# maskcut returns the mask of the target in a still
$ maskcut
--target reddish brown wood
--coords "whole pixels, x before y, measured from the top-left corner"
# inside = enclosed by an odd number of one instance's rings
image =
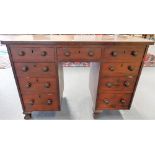
[[[136,77],[134,76],[126,76],[128,77],[122,76],[124,77],[106,77],[100,78],[99,85],[99,92],[104,92],[102,93],[109,91],[123,91],[123,92],[125,91],[132,92],[134,88],[136,80]]]
[[[56,76],[56,67],[54,63],[14,63],[18,78],[19,77],[47,77]]]
[[[57,90],[56,83],[57,85],[57,80],[54,78],[32,78],[26,77],[28,78],[20,78],[18,79],[20,87],[22,94],[27,93],[31,93],[35,92],[42,93],[47,93],[56,92]]]
[[[94,108],[95,106],[94,112],[101,111],[107,109],[115,110],[124,109],[129,109],[131,105],[142,68],[143,63],[144,53],[146,53],[146,48],[148,44],[152,44],[152,42],[124,42],[120,41],[110,42],[100,42],[96,41],[92,42],[87,41],[85,42],[59,42],[55,41],[49,42],[36,42],[32,41],[24,42],[16,41],[18,42],[2,42],[7,44],[8,49],[11,62],[16,82],[24,112],[29,119],[32,111],[55,111],[60,110],[60,102],[62,101],[63,93],[63,69],[60,63],[64,61],[87,61],[98,62],[97,67],[93,67],[93,72],[91,72],[90,77],[91,94],[93,97]],[[109,103],[102,102],[107,98],[111,102]],[[98,71],[99,73],[99,83],[96,83],[98,79]],[[47,82],[51,83],[49,88],[44,88],[49,86]],[[97,96],[93,94],[96,94],[95,90],[97,89]],[[41,52],[46,50],[46,54]],[[24,55],[21,51],[25,51]],[[124,85],[125,81],[127,86]],[[29,88],[29,82],[31,86]],[[108,83],[112,83],[112,86]],[[96,103],[94,102],[96,97]],[[123,100],[121,104],[120,100]]]
[[[139,70],[140,64],[141,61],[137,61],[132,63],[131,62],[127,63],[128,62],[124,63],[123,62],[121,63],[112,63],[114,62],[108,63],[110,62],[106,63],[102,63],[101,68],[101,76],[124,76],[137,75]]]
[[[55,94],[31,94],[29,95],[23,95],[24,104],[26,109],[26,112],[39,111],[58,111],[60,108],[60,106],[57,99]]]
[[[143,56],[144,52],[144,50],[145,46],[135,47],[137,46],[115,46],[117,47],[112,46],[108,46],[104,48],[103,56],[104,62],[135,62],[141,60]]]
[[[15,47],[11,48],[12,52],[13,61],[16,62],[54,62],[55,60],[55,53],[54,48],[40,47],[16,47],[14,48]]]
[[[88,61],[95,60],[99,60],[101,56],[101,48],[85,47],[86,48],[78,47],[73,47],[71,48],[59,48],[57,49],[57,53],[58,61],[69,61],[76,60],[85,61],[90,60]]]
[[[131,96],[133,94],[123,94],[125,93],[120,94],[114,93],[116,94],[112,93],[114,94],[110,93],[109,94],[107,93],[100,93],[97,100],[96,106],[96,110],[112,109],[128,109],[130,104]],[[124,100],[124,104],[123,102]]]

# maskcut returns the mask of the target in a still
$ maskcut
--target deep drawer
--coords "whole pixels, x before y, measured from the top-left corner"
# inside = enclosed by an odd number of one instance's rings
[[[98,96],[96,106],[96,110],[112,109],[129,109],[130,107],[130,103],[132,94],[120,94],[114,93],[116,94],[108,93],[100,93]]]
[[[55,110],[53,111],[57,110],[56,111],[60,110],[60,105],[59,105],[57,96],[54,94],[43,94],[39,95],[35,94],[30,94],[32,95],[23,95],[23,98],[24,106],[26,110],[26,112],[39,111],[52,111]]]

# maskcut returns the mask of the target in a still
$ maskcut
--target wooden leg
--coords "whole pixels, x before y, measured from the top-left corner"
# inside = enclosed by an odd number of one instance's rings
[[[99,117],[99,114],[103,111],[95,111],[93,114],[93,118],[95,119]]]
[[[27,120],[31,119],[32,117],[31,113],[25,113],[24,119]]]

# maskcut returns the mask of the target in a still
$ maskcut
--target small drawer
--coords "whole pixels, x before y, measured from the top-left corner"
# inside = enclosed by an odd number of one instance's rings
[[[52,110],[56,111],[60,110],[60,105],[59,105],[57,96],[54,94],[43,94],[39,95],[35,94],[30,94],[32,95],[23,95],[23,99],[25,110],[26,112],[39,111],[54,111]]]
[[[96,110],[112,109],[129,109],[130,107],[130,103],[132,94],[118,94],[114,93],[116,94],[112,93],[114,94],[110,93],[100,93],[98,96],[97,102],[96,105]]]
[[[103,57],[105,60],[103,61],[108,62],[127,62],[125,61],[132,62],[141,61],[142,58],[144,54],[145,47],[128,47],[130,46],[126,47],[116,46],[117,47],[113,46],[115,47],[106,47],[103,52]]]
[[[134,88],[136,80],[136,77],[132,76],[129,76],[125,77],[104,77],[100,79],[99,84],[100,82],[99,88],[99,92],[112,91],[130,91],[132,92]]]
[[[54,48],[40,47],[35,48],[31,47],[11,47],[11,51],[12,57],[14,62],[54,62],[55,60],[55,50]]]
[[[101,76],[124,76],[137,75],[140,67],[140,63],[139,62],[137,63],[103,63],[101,66]]]
[[[55,92],[57,90],[56,87],[57,89],[56,84],[56,79],[54,78],[20,78],[18,79],[20,87],[22,93],[34,93],[32,92],[45,93],[43,92],[50,93]]]
[[[56,76],[56,67],[54,63],[14,63],[16,72],[18,77],[47,77]]]
[[[86,61],[97,60],[101,58],[101,48],[96,48],[92,47],[88,48],[89,47],[85,48],[79,48],[73,47],[71,48],[57,48],[57,52],[58,60],[61,61],[65,61],[78,60],[82,61],[80,60]]]

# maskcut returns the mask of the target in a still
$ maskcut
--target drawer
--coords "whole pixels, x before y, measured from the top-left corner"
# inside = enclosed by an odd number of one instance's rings
[[[31,47],[12,47],[11,50],[12,57],[14,62],[54,62],[55,60],[55,50],[54,48],[40,47],[35,48]]]
[[[135,85],[136,79],[136,77],[132,76],[128,76],[126,77],[104,77],[100,79],[99,84],[100,82],[99,88],[99,92],[110,91],[133,91]]]
[[[55,88],[57,88],[56,86],[57,82],[56,84],[56,79],[54,78],[20,78],[18,79],[20,88],[22,93],[30,93],[37,92],[42,93],[40,92],[45,93],[43,92],[50,93],[54,92],[58,89]]]
[[[101,48],[87,48],[89,47],[85,48],[79,48],[74,47],[70,48],[57,48],[57,52],[58,60],[61,61],[66,61],[70,60],[68,61],[75,60],[84,60],[88,61],[99,59],[101,58]]]
[[[56,76],[56,65],[53,63],[14,63],[16,72],[18,77],[47,77]]]
[[[96,105],[96,110],[112,109],[129,109],[130,107],[130,103],[132,94],[119,94],[115,93],[117,94],[112,93],[114,94],[110,93],[102,93],[100,94],[99,94]]]
[[[103,63],[101,66],[101,76],[124,76],[137,75],[140,67],[140,63],[139,62],[137,63]]]
[[[111,47],[106,47],[103,52],[103,57],[105,60],[103,61],[108,62],[132,62],[141,61],[144,54],[145,47],[128,47],[115,46]]]
[[[23,99],[24,105],[26,112],[39,111],[51,111],[60,110],[60,106],[58,102],[58,100],[55,94],[43,94],[39,95],[35,94],[30,94],[32,95],[23,95]]]

